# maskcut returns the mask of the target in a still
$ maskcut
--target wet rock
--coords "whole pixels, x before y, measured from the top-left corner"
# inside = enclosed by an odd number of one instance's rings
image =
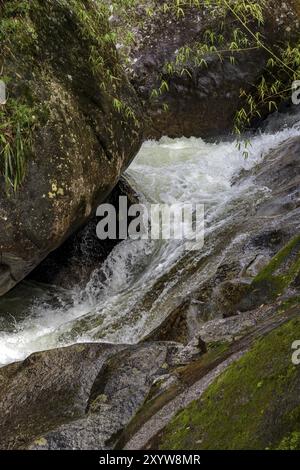
[[[213,294],[214,296],[214,303],[217,313],[221,314],[225,318],[239,313],[237,308],[242,298],[248,293],[249,289],[249,284],[237,279],[233,279],[235,280],[226,281],[218,285],[215,289]]]
[[[72,421],[84,415],[88,402],[91,390],[95,380],[103,367],[106,359],[123,348],[119,346],[103,345],[80,345],[39,353],[33,354],[22,363],[13,364],[0,369],[0,424],[1,434],[0,445],[1,449],[24,448],[35,439],[50,429],[55,428],[65,422]]]
[[[9,266],[6,264],[1,264],[0,267],[0,283],[3,287],[4,291],[8,291],[10,289],[11,285],[11,275]]]
[[[196,360],[201,356],[207,352],[207,345],[200,335],[195,334],[194,338],[186,345],[178,350],[172,357],[172,363],[171,361],[172,366],[176,366],[189,364]]]
[[[269,256],[263,255],[258,255],[247,267],[245,270],[245,276],[251,278],[255,277],[268,263],[270,260]]]
[[[145,403],[119,437],[116,448],[133,449],[158,449],[161,437],[165,435],[164,429],[169,423],[173,423],[178,415],[184,414],[185,409],[191,406],[196,400],[202,410],[202,396],[214,383],[218,383],[218,378],[222,372],[226,373],[229,366],[240,359],[258,340],[262,341],[265,336],[293,319],[298,319],[299,313],[296,307],[290,309],[278,316],[279,308],[273,305],[273,317],[267,308],[260,309],[250,318],[256,322],[249,324],[250,316],[245,314],[239,328],[235,329],[237,334],[234,338],[229,336],[231,327],[234,329],[233,321],[241,317],[234,317],[214,322],[207,323],[207,330],[201,328],[201,337],[206,335],[207,345],[207,352],[202,354],[198,359],[194,358],[189,364],[181,365],[170,370],[155,381]],[[179,422],[187,435],[193,440],[193,430],[190,435],[190,418]],[[234,387],[232,391],[232,400],[238,400]],[[237,380],[236,387],[243,386],[244,380]],[[256,370],[260,371],[260,360],[255,362]],[[218,414],[218,405],[216,401],[214,413]],[[179,428],[175,428],[178,433],[180,438]],[[271,352],[268,361],[273,356]],[[215,322],[217,328],[213,328]],[[280,338],[280,331],[277,338]],[[243,372],[244,368],[239,368]],[[196,427],[195,432],[199,432]]]
[[[52,431],[43,435],[42,440],[38,439],[29,447],[33,449],[110,449],[119,433],[129,421],[143,403],[150,389],[152,382],[166,359],[167,346],[159,345],[145,345],[145,346],[126,351],[113,357],[106,365],[102,374],[98,376],[92,388],[85,416],[68,424],[63,425]]]
[[[274,330],[265,337],[259,339],[245,355],[230,367],[201,394],[201,398],[192,402],[174,417],[164,430],[158,433],[146,447],[154,449],[178,449],[189,450],[220,449],[224,450],[249,449],[270,449],[293,450],[300,449],[299,415],[300,397],[299,399],[300,368],[291,362],[291,345],[300,334],[300,328],[299,317]]]
[[[193,337],[192,327],[189,314],[190,310],[190,303],[188,299],[178,306],[179,307],[174,310],[168,318],[164,321],[148,335],[144,339],[144,341],[175,341],[180,343],[185,344]]]
[[[271,304],[275,301],[294,297],[298,295],[299,263],[299,243],[296,235],[299,231],[300,211],[298,193],[300,185],[299,173],[300,137],[294,137],[270,151],[254,170],[242,175],[234,184],[243,184],[246,178],[253,177],[255,181],[255,203],[251,195],[239,197],[232,202],[232,209],[228,208],[233,217],[233,222],[229,222],[220,230],[206,239],[206,254],[203,258],[202,252],[196,253],[192,256],[188,254],[179,261],[172,271],[173,277],[184,268],[185,278],[178,278],[174,286],[174,294],[188,290],[190,285],[198,286],[191,289],[186,297],[182,296],[179,306],[170,313],[170,323],[167,318],[163,321],[162,329],[156,328],[154,337],[159,337],[160,330],[165,340],[169,335],[173,340],[188,343],[205,322],[235,315],[238,319],[239,313],[254,311],[263,305]],[[180,338],[181,332],[185,332],[184,338]],[[276,213],[274,216],[274,205],[276,201]],[[235,214],[236,207],[239,207],[239,213]]]
[[[109,254],[120,241],[108,239],[104,241],[98,239],[96,232],[96,228],[99,220],[95,215],[83,228],[73,235],[56,250],[49,255],[32,273],[30,273],[27,279],[48,284],[60,286],[65,288],[82,287],[86,285],[93,271],[101,266]],[[115,207],[118,214],[119,197],[123,196],[127,197],[128,205],[139,203],[138,196],[123,176],[116,187],[105,202],[110,203]]]
[[[0,427],[1,431],[0,448],[5,449],[23,449],[29,447],[33,449],[96,449],[111,448],[116,437],[143,403],[154,380],[166,371],[165,366],[168,356],[168,345],[163,343],[153,343],[134,347],[116,346],[105,344],[80,344],[65,348],[33,354],[23,362],[10,365],[0,369]]]

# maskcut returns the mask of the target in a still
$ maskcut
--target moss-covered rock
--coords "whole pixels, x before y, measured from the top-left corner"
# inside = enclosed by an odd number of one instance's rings
[[[280,449],[300,449],[299,433],[300,429],[300,398],[299,394],[300,376],[300,367],[292,364],[292,343],[300,337],[300,319],[296,318],[287,323],[256,342],[249,352],[229,368],[209,387],[201,398],[192,403],[175,417],[156,440],[156,445],[161,449],[265,449],[269,448]]]
[[[224,17],[216,13],[223,8],[222,2],[202,2],[183,0],[179,2],[175,0],[130,0],[123,2],[113,0],[108,2],[113,7],[111,25],[116,34],[116,41],[135,88],[145,104],[149,117],[147,136],[158,138],[165,134],[173,137],[190,136],[211,137],[231,131],[238,106],[245,106],[239,90],[244,89],[247,95],[266,73],[267,52],[252,42],[253,37],[246,35],[247,46],[243,52],[244,45],[236,43],[245,28],[230,13]],[[256,21],[248,22],[248,27],[261,34],[268,46],[278,53],[280,47],[287,40],[293,42],[294,35],[299,33],[294,0],[289,0],[284,3],[278,0],[268,0],[268,2],[255,1],[256,5],[263,5],[264,24],[258,27]],[[248,13],[241,16],[249,21],[252,1],[239,3],[247,5]],[[222,61],[215,52],[214,47],[221,51]],[[203,43],[207,47],[205,55],[201,53]]]
[[[245,311],[252,310],[258,307],[262,304],[270,303],[283,295],[289,296],[288,289],[295,283],[300,271],[300,237],[298,234],[284,246],[258,274],[254,278],[250,285],[246,286],[244,291],[238,302],[234,301],[235,297],[233,297],[233,302],[232,306],[235,311]],[[291,300],[285,300],[287,305],[296,303]],[[292,296],[292,299],[297,299],[297,296]]]
[[[253,288],[260,287],[265,289],[265,294],[275,297],[283,293],[284,290],[295,280],[299,273],[300,269],[300,236],[296,235],[283,249],[280,250],[270,262],[254,279],[252,283]]]
[[[26,275],[52,250],[58,246],[90,216],[93,210],[110,192],[138,150],[141,141],[140,110],[138,100],[121,68],[102,2],[54,0],[10,1],[0,1],[1,80],[6,82],[8,100],[6,104],[0,106],[0,226],[1,263],[0,272],[0,295],[8,290]]]

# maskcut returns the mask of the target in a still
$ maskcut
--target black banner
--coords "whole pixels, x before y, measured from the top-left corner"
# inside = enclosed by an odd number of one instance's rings
[[[2,451],[0,454],[0,465],[11,464],[15,464],[21,466],[29,465],[34,468],[36,466],[40,468],[44,463],[48,466],[60,464],[65,462],[68,465],[81,466],[84,468],[100,468],[106,466],[113,468],[127,469],[134,469],[142,467],[166,465],[167,466],[180,466],[209,468],[213,465],[242,465],[255,466],[258,464],[274,464],[283,466],[292,463],[300,458],[300,452],[296,451],[181,451],[75,451]]]

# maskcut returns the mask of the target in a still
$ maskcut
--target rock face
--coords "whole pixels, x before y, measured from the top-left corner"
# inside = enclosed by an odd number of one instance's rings
[[[83,415],[87,406],[90,391],[96,378],[104,365],[105,359],[122,348],[105,345],[79,345],[71,348],[50,351],[46,354],[40,353],[34,354],[22,364],[15,364],[1,370],[0,388],[2,396],[6,396],[6,400],[1,402],[1,426],[6,429],[5,437],[1,441],[1,447],[10,448],[24,446],[50,428]]]
[[[56,248],[88,219],[97,205],[107,197],[138,150],[141,142],[140,109],[138,100],[121,67],[111,38],[107,21],[100,3],[62,0],[50,1],[35,0],[31,2],[0,1],[1,25],[0,31],[1,47],[0,71],[7,84],[8,102],[0,108],[1,131],[0,180],[0,245],[1,253],[0,276],[0,295],[4,294],[29,273],[48,253]]]
[[[95,449],[111,447],[105,442],[124,427],[143,402],[149,391],[152,382],[165,361],[168,348],[167,344],[156,344],[132,347],[105,345],[79,345],[32,355],[26,361],[8,366],[0,370],[0,400],[2,436],[0,440],[0,447],[8,449],[25,448],[46,449]]]
[[[215,54],[206,54],[207,67],[194,64],[192,50],[196,43],[208,42],[204,38],[206,31],[213,31],[216,37],[220,32],[221,19],[214,20],[210,8],[190,6],[188,2],[180,2],[181,11],[177,13],[172,1],[164,3],[171,8],[165,12],[161,0],[148,0],[141,5],[139,1],[129,11],[123,12],[117,5],[110,24],[116,31],[120,50],[127,59],[126,63],[134,86],[148,110],[149,121],[146,130],[146,137],[159,138],[165,134],[171,137],[194,136],[206,138],[222,135],[232,131],[234,117],[238,108],[241,104],[240,90],[244,88],[247,93],[251,88],[252,84],[256,84],[266,65],[266,55],[264,51],[256,49],[234,54],[235,64],[228,59],[231,53],[224,56],[225,60],[221,61]],[[260,32],[271,47],[298,32],[298,18],[293,0],[283,3],[275,0],[266,2],[265,14],[265,23]],[[177,73],[166,74],[165,65],[174,62],[181,48],[185,48],[190,57],[181,67]],[[229,38],[235,28],[240,28],[239,24],[234,23],[233,18],[228,16],[225,26],[225,43],[222,49],[228,49],[230,42]],[[162,96],[152,96],[153,91],[160,88],[162,81],[168,82],[168,89],[163,87]],[[128,26],[133,39],[128,42]]]

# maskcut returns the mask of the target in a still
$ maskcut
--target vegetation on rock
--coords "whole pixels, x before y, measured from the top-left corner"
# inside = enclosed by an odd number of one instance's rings
[[[207,390],[201,398],[193,403],[175,417],[167,427],[159,438],[159,449],[296,449],[300,449],[299,435],[300,431],[300,400],[299,393],[300,371],[298,366],[293,365],[291,358],[292,354],[291,345],[300,334],[300,320],[296,318],[272,332],[264,338],[258,340],[248,353],[224,372]]]
[[[95,207],[107,197],[139,149],[142,137],[141,108],[137,97],[125,74],[113,41],[109,26],[106,9],[99,2],[72,0],[34,0],[30,1],[0,0],[0,38],[1,42],[0,79],[6,83],[7,93],[7,102],[0,106],[0,238],[1,252],[0,275],[0,294],[5,293],[28,274],[41,260],[88,220]]]
[[[26,173],[26,163],[29,155],[34,153],[32,135],[36,128],[42,128],[49,117],[51,109],[50,97],[45,93],[42,97],[39,93],[39,82],[48,81],[51,74],[51,54],[59,54],[60,46],[53,35],[50,42],[45,26],[48,21],[57,22],[57,33],[64,22],[66,11],[81,37],[90,66],[89,74],[99,83],[108,106],[111,105],[119,115],[120,121],[126,124],[130,119],[137,128],[139,124],[134,108],[124,98],[124,79],[119,79],[123,72],[114,45],[114,34],[109,30],[106,9],[101,2],[88,2],[59,0],[55,2],[0,0],[0,40],[2,52],[0,60],[0,79],[7,83],[8,99],[6,104],[0,106],[0,174],[4,177],[7,189],[17,189],[23,181]],[[84,61],[76,49],[68,60],[78,60],[78,66]],[[65,80],[72,80],[65,69]],[[67,31],[60,39],[69,35]],[[18,71],[14,64],[18,60]]]
[[[160,106],[161,110],[168,111],[170,102],[169,97],[172,85],[176,88],[189,81],[197,80],[195,71],[208,69],[216,58],[222,63],[228,61],[232,66],[237,65],[249,54],[264,59],[258,65],[258,75],[252,83],[245,83],[240,89],[240,99],[231,127],[239,137],[243,132],[269,113],[277,109],[279,105],[291,98],[293,81],[300,78],[299,10],[298,3],[291,0],[283,4],[275,0],[270,1],[262,0],[253,1],[235,0],[171,0],[159,1],[115,0],[109,3],[111,10],[116,19],[113,25],[123,58],[129,69],[133,67],[129,57],[131,49],[135,48],[139,41],[139,35],[151,34],[153,28],[147,26],[159,20],[167,26],[167,21],[172,22],[175,38],[183,36],[180,28],[185,18],[198,18],[199,32],[196,27],[192,37],[187,37],[182,45],[171,53],[162,52],[162,57],[166,56],[164,64],[157,72],[156,86],[152,89],[150,97],[154,106]],[[158,46],[155,42],[153,48]],[[138,54],[143,54],[143,49]],[[148,41],[152,41],[150,35]]]

